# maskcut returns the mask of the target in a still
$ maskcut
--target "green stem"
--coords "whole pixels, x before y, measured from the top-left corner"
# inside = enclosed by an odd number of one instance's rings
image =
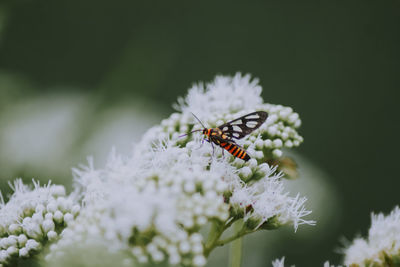
[[[222,246],[250,232],[245,229],[246,228],[240,228],[243,226],[239,224],[235,226],[234,229],[238,231],[233,236],[223,240],[219,240],[219,239],[226,229],[228,229],[235,221],[236,220],[232,220],[232,221],[225,225],[220,222],[216,221],[215,220],[211,226],[210,234],[209,232],[207,243],[204,246],[204,255],[207,257],[214,248],[218,246]]]
[[[235,240],[242,237],[243,236],[251,232],[249,231],[247,231],[243,229],[241,230],[232,236],[228,238],[222,240],[218,240],[216,243],[216,246],[222,246]]]
[[[241,236],[244,235],[245,231],[239,229],[241,228],[238,227],[242,227],[239,225],[235,225],[235,230],[239,231],[235,235],[230,238],[226,239],[229,242],[233,240],[235,240],[231,243],[230,250],[230,261],[229,266],[232,267],[239,267],[241,266],[242,246],[242,240]]]
[[[207,257],[214,247],[219,238],[222,234],[225,229],[226,229],[220,222],[216,221],[215,220],[211,226],[211,229],[209,235],[208,234],[208,239],[204,247],[204,255]]]

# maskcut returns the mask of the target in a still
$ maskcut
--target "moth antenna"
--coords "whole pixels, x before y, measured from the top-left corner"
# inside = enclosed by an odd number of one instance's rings
[[[197,129],[199,130],[195,130],[190,132],[189,133],[178,136],[178,138],[180,138],[188,135],[194,132],[202,131],[202,129]]]
[[[188,135],[194,132],[203,131],[203,129],[198,129],[200,130],[195,130],[190,132],[186,134],[181,135],[177,138],[180,138]],[[191,112],[191,113],[200,123],[203,127],[204,128],[206,128],[203,123],[202,123],[198,117]]]
[[[195,114],[191,112],[191,113],[200,123],[203,127],[204,128],[206,128],[202,122],[200,120]]]

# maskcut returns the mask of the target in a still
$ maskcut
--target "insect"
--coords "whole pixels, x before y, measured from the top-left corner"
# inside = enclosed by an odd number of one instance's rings
[[[205,140],[212,144],[214,153],[214,144],[219,146],[226,150],[235,157],[239,158],[245,161],[249,161],[250,157],[247,152],[236,143],[234,139],[240,139],[251,133],[262,125],[268,117],[268,113],[263,111],[259,111],[250,113],[221,125],[215,128],[209,128],[205,127],[203,123],[192,113],[193,115],[200,123],[204,128],[199,130],[195,130],[189,133],[200,131],[205,135]],[[186,134],[181,136],[188,135]]]

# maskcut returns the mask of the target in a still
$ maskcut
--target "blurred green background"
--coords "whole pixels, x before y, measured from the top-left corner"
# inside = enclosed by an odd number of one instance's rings
[[[2,0],[0,4],[0,183],[3,192],[9,192],[7,181],[19,176],[28,182],[33,176],[44,182],[48,179],[71,186],[71,167],[84,163],[87,155],[94,155],[99,167],[114,144],[120,152],[128,152],[131,144],[149,127],[172,112],[171,104],[196,81],[211,81],[216,74],[232,75],[238,71],[260,78],[265,102],[292,106],[300,115],[304,123],[300,131],[306,142],[296,151],[310,162],[312,172],[320,174],[320,180],[307,187],[310,194],[310,203],[317,201],[326,222],[295,234],[291,231],[264,233],[246,239],[245,266],[269,266],[272,258],[286,256],[286,262],[298,266],[321,266],[325,260],[340,264],[341,255],[334,252],[340,245],[340,237],[352,238],[358,233],[365,235],[369,226],[371,211],[389,211],[400,202],[398,197],[399,177],[398,173],[399,129],[398,107],[400,78],[400,1],[260,1],[256,2],[132,1],[87,1]],[[219,266],[218,257],[227,257],[222,249],[214,255],[210,266]],[[313,197],[313,191],[316,195],[323,193],[333,199]]]

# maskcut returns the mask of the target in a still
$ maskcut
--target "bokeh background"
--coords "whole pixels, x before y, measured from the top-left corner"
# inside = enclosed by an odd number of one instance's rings
[[[93,155],[97,166],[101,166],[113,145],[122,153],[127,153],[145,130],[172,112],[171,104],[196,81],[211,81],[216,74],[231,75],[239,71],[259,78],[264,89],[263,96],[266,102],[291,106],[299,113],[304,123],[300,131],[306,140],[294,156],[300,161],[302,177],[290,185],[292,190],[305,192],[319,222],[317,226],[300,228],[296,234],[291,230],[259,233],[245,239],[244,266],[269,266],[272,259],[286,255],[286,262],[298,266],[321,266],[325,260],[340,264],[342,256],[337,252],[343,238],[351,239],[357,234],[365,235],[370,224],[370,211],[388,212],[399,203],[399,114],[398,109],[400,78],[400,1],[291,1],[228,2],[89,0],[82,1],[2,0],[0,5],[0,186],[4,195],[11,191],[6,182],[18,176],[29,182],[33,177],[45,182],[49,180],[71,187],[71,168],[85,162],[88,155]],[[209,266],[224,266],[227,256],[226,247],[213,253]]]

